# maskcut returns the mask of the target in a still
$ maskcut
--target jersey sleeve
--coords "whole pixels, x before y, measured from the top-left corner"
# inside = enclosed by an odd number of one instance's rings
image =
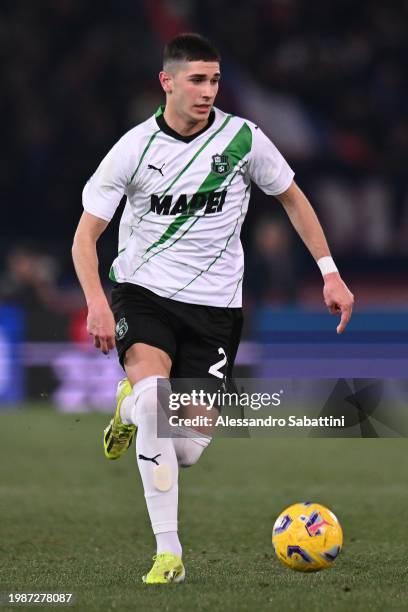
[[[82,197],[83,206],[84,210],[98,217],[107,221],[111,220],[131,180],[132,162],[127,145],[127,134],[117,142],[104,158],[95,172],[86,184],[83,190]]]
[[[294,172],[276,147],[262,131],[260,128],[252,124],[252,145],[248,168],[250,177],[267,195],[279,195],[288,189],[293,180]]]

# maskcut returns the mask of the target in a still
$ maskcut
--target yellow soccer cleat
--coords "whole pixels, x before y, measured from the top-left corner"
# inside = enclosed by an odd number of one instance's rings
[[[185,569],[181,557],[171,553],[164,552],[156,555],[153,557],[154,563],[152,568],[148,574],[142,577],[143,582],[146,584],[159,584],[180,583],[184,581],[185,577]]]
[[[124,399],[132,393],[132,387],[128,379],[124,377],[118,384],[116,396],[117,404],[115,414],[104,431],[104,450],[106,458],[113,460],[119,458],[130,446],[135,435],[137,428],[135,425],[127,425],[122,422],[120,414],[120,408]]]

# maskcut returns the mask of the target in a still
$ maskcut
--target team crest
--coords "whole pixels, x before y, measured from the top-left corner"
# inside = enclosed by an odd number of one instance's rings
[[[216,173],[220,175],[224,175],[228,173],[231,169],[230,160],[228,155],[221,155],[217,154],[212,156],[211,170]]]
[[[128,330],[128,325],[125,318],[121,318],[116,325],[116,340],[120,340],[124,337]]]

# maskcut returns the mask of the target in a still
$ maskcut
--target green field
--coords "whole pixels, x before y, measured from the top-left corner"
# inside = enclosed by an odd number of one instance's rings
[[[101,451],[101,432],[107,419],[106,415],[60,415],[44,408],[1,414],[0,591],[73,592],[77,600],[73,608],[50,607],[46,609],[74,609],[86,612],[111,610],[244,611],[276,610],[331,611],[407,610],[408,602],[407,508],[408,504],[407,469],[408,439],[217,439],[204,454],[199,464],[181,472],[180,528],[187,574],[185,584],[151,588],[141,583],[141,575],[150,568],[154,547],[133,450],[118,462],[108,462]],[[332,508],[342,522],[345,538],[344,550],[331,570],[309,575],[295,573],[283,567],[275,557],[270,542],[272,523],[281,510],[291,503],[306,500],[318,501]]]

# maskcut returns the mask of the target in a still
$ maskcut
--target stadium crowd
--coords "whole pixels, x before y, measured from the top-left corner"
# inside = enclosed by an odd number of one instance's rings
[[[98,11],[91,0],[43,0],[39,2],[3,0],[1,11],[1,66],[3,93],[0,103],[3,116],[3,149],[5,153],[0,173],[4,202],[0,249],[4,257],[16,240],[34,242],[59,260],[62,282],[74,283],[70,254],[71,236],[81,213],[81,188],[100,160],[122,133],[150,115],[162,100],[157,74],[161,62],[163,9],[181,18],[187,28],[205,33],[219,45],[223,58],[223,83],[218,105],[234,112],[241,112],[241,99],[251,99],[253,83],[267,95],[277,93],[297,103],[312,135],[303,150],[286,148],[284,143],[276,142],[296,171],[298,180],[318,210],[337,258],[350,270],[369,269],[374,256],[376,270],[393,262],[393,268],[402,272],[408,252],[408,190],[404,163],[408,155],[407,72],[404,68],[408,45],[405,29],[408,5],[404,0],[394,2],[341,0],[308,2],[304,0],[231,0],[202,2],[123,0],[98,2]],[[277,277],[287,300],[295,299],[296,270],[303,267],[304,251],[290,235],[277,206],[256,189],[243,234],[250,269],[268,269],[271,286]],[[101,266],[107,268],[116,250],[115,231],[109,231],[101,247]],[[274,271],[273,257],[285,256],[290,243],[294,262]],[[261,274],[251,274],[246,289],[259,299]],[[259,232],[258,218],[277,228]]]

